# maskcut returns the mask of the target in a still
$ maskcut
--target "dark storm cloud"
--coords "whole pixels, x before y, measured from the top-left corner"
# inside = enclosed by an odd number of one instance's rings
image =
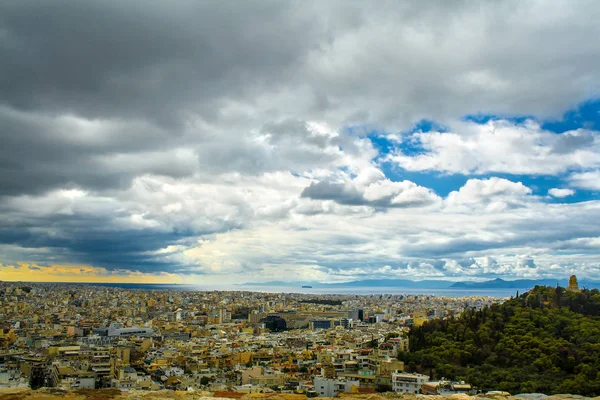
[[[270,122],[264,125],[261,130],[262,132],[271,136],[270,142],[275,143],[288,140],[297,140],[298,138],[302,138],[302,144],[309,144],[321,150],[333,144],[339,144],[339,140],[323,134],[311,133],[309,127],[305,121],[290,119],[277,122]]]
[[[228,220],[205,214],[191,221],[173,222],[167,217],[148,211],[131,210],[113,199],[99,198],[82,198],[83,202],[78,203],[60,193],[54,193],[41,199],[34,197],[21,197],[8,202],[0,203],[0,244],[11,246],[3,256],[3,263],[15,263],[23,261],[23,250],[29,262],[41,265],[47,263],[86,264],[111,270],[121,268],[151,272],[169,271],[177,272],[187,268],[180,260],[169,257],[172,251],[161,252],[169,246],[190,246],[197,242],[197,237],[241,228],[241,221],[232,215]],[[11,249],[22,249],[14,256],[9,253]],[[141,216],[138,222],[132,220],[136,212]]]
[[[439,200],[439,197],[429,190],[407,181],[401,182],[393,182],[386,180],[380,180],[380,181],[372,183],[366,187],[358,187],[350,182],[345,182],[341,183],[325,181],[315,182],[312,183],[302,191],[301,197],[316,200],[332,200],[341,205],[358,206],[367,206],[384,209],[387,208],[401,208],[420,207],[429,205]],[[375,193],[369,199],[368,191],[373,187],[377,190],[383,190],[383,192]]]
[[[75,217],[57,216],[53,218],[30,220],[28,224],[23,225],[23,219],[18,226],[4,222],[0,226],[0,243],[18,246],[27,249],[35,249],[39,248],[50,249],[53,263],[78,263],[102,267],[110,270],[123,268],[148,272],[158,272],[167,270],[176,273],[182,271],[186,266],[161,256],[157,251],[170,245],[190,245],[197,234],[211,234],[211,231],[195,232],[188,230],[128,229],[117,229],[110,220],[99,217],[87,217],[79,215]],[[48,260],[48,253],[32,254],[29,261],[40,264]],[[231,225],[219,230],[236,228]],[[16,263],[21,260],[9,260]],[[40,226],[53,227],[44,229]]]
[[[42,109],[57,112],[69,112],[91,118],[139,117],[170,125],[186,123],[190,113],[214,122],[223,118],[222,107],[227,101],[254,100],[259,96],[287,89],[297,97],[297,114],[326,115],[329,110],[340,120],[370,119],[370,123],[398,120],[409,123],[419,117],[447,117],[497,107],[506,112],[550,112],[569,104],[598,77],[592,63],[599,60],[600,52],[587,38],[594,37],[598,6],[593,2],[584,2],[572,13],[557,21],[552,8],[512,1],[486,3],[485,7],[472,2],[434,2],[425,7],[416,2],[382,2],[376,7],[361,2],[239,2],[179,1],[175,3],[109,0],[104,2],[61,0],[50,3],[25,0],[0,4],[0,91],[4,105],[24,110]],[[566,64],[577,69],[567,72],[578,80],[562,81]],[[574,66],[573,56],[586,56]]]
[[[298,12],[293,20],[283,17],[294,10],[292,3],[268,2],[257,4],[227,2],[223,3],[181,1],[176,4],[108,1],[100,3],[88,1],[61,1],[50,3],[20,1],[0,3],[0,129],[3,144],[0,148],[0,196],[42,192],[57,187],[74,186],[99,190],[116,187],[126,188],[134,176],[147,173],[178,177],[188,176],[200,168],[237,170],[251,164],[258,172],[268,167],[263,159],[245,162],[249,154],[262,155],[250,146],[228,145],[229,137],[207,139],[208,132],[201,128],[190,130],[190,119],[217,122],[224,102],[261,94],[265,87],[273,87],[287,77],[288,69],[298,63],[298,58],[316,43],[312,24]],[[177,148],[189,149],[190,157],[185,160],[164,152]]]
[[[120,154],[142,154],[153,151],[158,147],[168,150],[178,143],[176,137],[169,138],[163,131],[142,121],[109,123],[111,122],[85,121],[69,116],[59,117],[50,117],[45,115],[24,113],[0,106],[0,130],[2,134],[2,146],[0,146],[0,195],[16,195],[24,193],[39,193],[52,188],[72,185],[97,189],[112,187],[128,187],[131,178],[141,173],[154,172],[166,175],[179,177],[189,175],[194,168],[190,166],[186,167],[174,157],[166,161],[156,156],[152,164],[139,168],[129,160],[125,165],[119,165],[119,160],[110,161],[110,157]]]
[[[369,203],[364,199],[362,194],[353,186],[348,184],[323,181],[319,182],[313,183],[302,191],[301,197],[309,198],[317,200],[333,200],[340,204],[349,205],[365,205]]]
[[[293,4],[271,1],[258,3],[238,2],[208,2],[180,1],[176,3],[133,1],[59,1],[48,3],[32,1],[4,2],[0,7],[0,89],[4,104],[21,109],[44,109],[59,112],[71,112],[88,117],[142,117],[177,123],[182,115],[191,108],[208,119],[218,118],[216,107],[221,100],[231,96],[249,95],[253,86],[277,83],[303,52],[314,43],[310,21],[302,18],[291,20],[284,16],[294,8]]]
[[[573,51],[595,61],[599,51],[578,39],[595,28],[589,20],[598,10],[589,3],[586,13],[531,32],[529,13],[540,19],[536,7],[519,9],[520,2],[497,2],[482,10],[468,2],[435,2],[433,7],[422,7],[413,2],[383,2],[379,8],[352,2],[236,2],[180,1],[175,4],[134,0],[97,2],[61,0],[49,3],[24,0],[0,3],[0,107],[0,133],[6,145],[0,149],[0,194],[36,193],[66,185],[96,188],[127,187],[135,174],[153,173],[176,177],[189,176],[194,170],[233,171],[256,174],[271,170],[304,170],[333,160],[331,153],[318,150],[342,145],[325,136],[307,134],[304,120],[313,118],[374,124],[396,122],[408,123],[425,116],[445,118],[481,110],[481,104],[520,111],[525,107],[557,108],[555,102],[569,103],[597,72],[586,68],[593,63],[577,62],[579,80],[555,78]],[[53,136],[55,118],[68,115],[99,124],[111,122],[110,133],[92,133],[105,139],[101,146],[73,142],[85,127],[67,127],[72,136]],[[149,163],[134,170],[123,166],[132,162],[123,155],[168,150],[183,146],[197,157],[197,164],[173,158],[158,166]],[[261,127],[272,134],[273,154],[265,152],[247,132]],[[534,58],[526,41],[511,40],[522,33],[535,36],[539,52]],[[573,38],[563,52],[555,50],[556,38],[564,38],[566,28]],[[570,95],[550,96],[545,89]],[[458,55],[457,45],[472,52]],[[539,74],[539,64],[547,65],[548,71]],[[473,32],[463,32],[463,26],[473,26]],[[511,15],[514,26],[505,29]],[[526,77],[528,85],[518,84]]]

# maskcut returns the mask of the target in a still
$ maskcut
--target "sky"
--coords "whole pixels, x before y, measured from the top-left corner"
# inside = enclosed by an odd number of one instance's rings
[[[600,280],[600,2],[592,0],[440,1],[177,1],[171,2],[58,0],[51,2],[22,0],[0,2],[0,280],[189,283],[211,285],[273,281],[339,282],[368,279],[437,279],[460,280],[583,277]]]

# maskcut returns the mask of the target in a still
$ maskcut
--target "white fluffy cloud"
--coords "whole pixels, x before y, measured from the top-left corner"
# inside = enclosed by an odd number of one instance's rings
[[[287,275],[284,280],[302,280],[301,271],[308,266],[326,281],[340,281],[375,278],[434,279],[446,276],[454,278],[476,278],[500,276],[506,278],[563,277],[568,271],[576,271],[581,276],[600,278],[600,266],[595,258],[600,247],[598,227],[587,223],[588,218],[600,218],[600,206],[595,203],[555,204],[544,203],[542,198],[531,196],[527,189],[516,183],[491,180],[467,184],[461,190],[463,194],[475,193],[468,212],[455,206],[421,211],[417,209],[393,208],[385,212],[352,217],[345,215],[323,213],[310,215],[292,213],[292,218],[279,220],[249,229],[220,233],[185,253],[189,262],[216,264],[222,273],[243,270],[246,265],[276,265],[298,265],[298,275]],[[521,207],[505,208],[502,212],[491,212],[487,207],[489,199],[500,192],[505,196],[521,198]],[[262,281],[264,276],[251,277],[238,276],[239,281]],[[482,203],[477,208],[473,205],[478,201]]]
[[[575,190],[571,189],[559,188],[553,188],[549,190],[548,189],[548,194],[553,197],[558,198],[563,198],[571,196],[575,194]]]
[[[413,182],[406,180],[399,182],[394,182],[386,178],[382,172],[370,166],[353,179],[343,174],[336,180],[324,180],[312,183],[302,191],[302,197],[318,200],[331,200],[343,205],[359,205],[377,207],[419,207],[428,206],[439,202],[440,198],[430,189],[417,185]]]
[[[483,207],[486,211],[495,212],[499,212],[506,209],[525,205],[531,200],[527,198],[533,191],[520,182],[514,182],[501,178],[493,177],[488,179],[469,179],[464,186],[457,191],[450,192],[446,200],[447,206],[453,208],[470,210],[470,209]]]
[[[276,280],[294,281],[305,280],[340,281],[378,277],[414,279],[449,276],[454,278],[495,276],[512,277],[559,276],[572,269],[583,276],[600,277],[600,268],[595,257],[600,248],[600,230],[588,221],[600,218],[600,205],[596,202],[565,204],[544,203],[543,198],[531,195],[531,189],[520,183],[500,178],[472,179],[443,199],[435,198],[434,207],[386,207],[384,212],[377,212],[378,206],[370,204],[347,205],[333,200],[304,198],[300,196],[312,179],[283,173],[251,177],[237,174],[200,184],[191,180],[184,181],[149,176],[136,179],[132,188],[115,198],[77,190],[62,190],[38,197],[18,197],[5,206],[5,218],[22,222],[26,215],[32,226],[27,231],[41,244],[35,252],[14,246],[3,250],[3,254],[14,259],[25,256],[32,260],[62,262],[75,256],[74,251],[86,249],[68,242],[68,237],[82,233],[90,235],[89,223],[96,224],[92,244],[103,231],[122,240],[126,232],[183,233],[173,238],[160,239],[165,246],[157,249],[139,248],[148,259],[163,265],[179,266],[175,272],[190,274],[190,279],[219,283],[226,275],[229,282]],[[411,183],[391,184],[373,169],[357,176],[352,184],[364,194],[375,183],[374,199],[395,199],[402,190],[419,188]],[[56,253],[57,246],[66,242],[72,250]],[[52,227],[44,228],[39,221],[53,219]],[[124,262],[131,262],[126,250],[122,255]],[[86,243],[86,236],[80,237],[77,244]],[[142,239],[133,235],[134,243]]]
[[[600,190],[600,170],[596,170],[594,171],[583,172],[577,173],[573,173],[568,179],[571,185],[578,188],[592,190],[596,191]]]
[[[493,120],[484,124],[465,122],[454,123],[450,125],[451,132],[417,132],[403,139],[413,146],[421,147],[424,151],[412,154],[398,150],[396,154],[390,155],[388,159],[409,171],[440,171],[449,173],[472,174],[500,173],[542,175],[556,175],[573,169],[592,168],[600,165],[600,133],[595,131],[575,130],[558,134],[541,129],[539,124],[531,120],[521,124],[503,120]],[[587,178],[574,176],[575,181]]]

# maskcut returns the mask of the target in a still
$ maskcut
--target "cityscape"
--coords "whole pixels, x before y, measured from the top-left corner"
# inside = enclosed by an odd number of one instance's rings
[[[245,393],[263,393],[274,392],[303,393],[310,397],[334,397],[338,392],[357,393],[373,393],[380,391],[419,393],[423,384],[430,384],[430,390],[463,393],[472,390],[468,384],[457,382],[429,382],[429,376],[405,372],[404,363],[398,360],[398,353],[409,350],[408,333],[410,327],[419,326],[430,319],[457,316],[467,309],[480,310],[504,299],[487,297],[444,297],[425,295],[333,295],[275,294],[252,292],[208,292],[161,290],[126,290],[118,288],[61,284],[30,284],[5,282],[0,285],[2,330],[0,334],[0,387],[53,387],[65,389],[106,388],[149,390],[163,389]]]
[[[60,396],[87,390],[124,394],[157,393],[165,399],[171,392],[222,398],[293,396],[297,398],[383,395],[390,396],[486,396],[528,398],[531,394],[575,392],[593,396],[600,384],[596,379],[597,340],[600,336],[600,290],[581,288],[576,275],[571,275],[566,286],[537,286],[508,298],[484,296],[449,297],[426,294],[325,294],[176,290],[165,284],[162,288],[124,288],[120,286],[53,283],[0,282],[0,395],[28,394],[29,389]]]
[[[0,5],[0,400],[307,400],[600,400],[600,0],[1,0]]]

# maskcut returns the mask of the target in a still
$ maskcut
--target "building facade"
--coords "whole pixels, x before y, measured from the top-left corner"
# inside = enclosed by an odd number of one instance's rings
[[[319,397],[335,397],[339,393],[350,393],[353,386],[357,388],[361,385],[358,380],[344,379],[330,379],[323,377],[314,377],[314,387],[316,392]]]
[[[392,387],[394,392],[399,393],[412,393],[416,394],[420,392],[421,387],[424,383],[429,381],[429,376],[421,374],[411,373],[406,373],[394,372],[392,375]]]

